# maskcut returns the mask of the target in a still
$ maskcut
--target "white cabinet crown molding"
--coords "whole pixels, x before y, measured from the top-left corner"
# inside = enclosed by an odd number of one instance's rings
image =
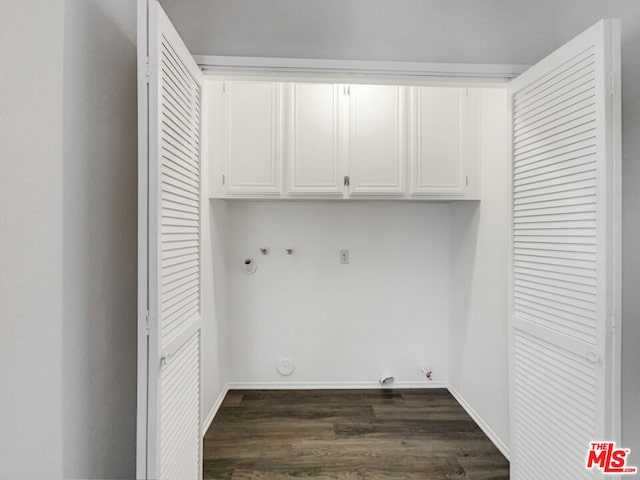
[[[194,58],[205,73],[228,73],[237,74],[241,73],[310,74],[364,75],[408,77],[420,77],[430,77],[459,79],[488,80],[503,82],[516,77],[527,69],[528,65],[508,64],[434,63],[430,62],[384,61],[331,59],[275,57],[221,56],[213,55],[195,55]],[[354,79],[350,78],[350,82],[354,83]]]

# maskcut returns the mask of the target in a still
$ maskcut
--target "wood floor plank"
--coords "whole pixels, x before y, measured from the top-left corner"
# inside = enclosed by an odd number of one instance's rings
[[[510,478],[508,462],[446,389],[417,390],[295,390],[229,391],[204,439],[203,460],[204,479],[228,480],[239,479],[290,479],[294,478],[391,480],[406,479],[449,480],[453,479],[502,480]]]
[[[241,406],[228,408],[221,408],[216,415],[220,417],[220,422],[234,422],[248,420],[254,420],[262,419],[267,420],[278,418],[313,419],[336,418],[374,418],[374,411],[372,405],[356,406],[348,406],[342,407],[338,406],[310,405],[297,405],[275,405],[267,407],[254,408]]]
[[[215,419],[205,437],[205,441],[226,442],[245,439],[262,439],[266,440],[284,438],[335,438],[334,427],[337,421],[331,418],[322,419],[276,418],[274,419],[246,419],[241,422],[233,421],[221,421]]]
[[[230,391],[226,394],[221,406],[222,407],[230,407],[239,406],[243,400],[244,396],[242,392],[236,391]]]
[[[457,433],[476,433],[484,435],[477,425],[471,419],[441,420],[421,420],[411,419],[411,421],[400,419],[377,419],[369,421],[339,420],[334,423],[334,432],[338,435],[344,436],[349,435],[359,435],[382,434],[393,436],[403,433],[407,435],[418,436],[425,436],[442,435]]]

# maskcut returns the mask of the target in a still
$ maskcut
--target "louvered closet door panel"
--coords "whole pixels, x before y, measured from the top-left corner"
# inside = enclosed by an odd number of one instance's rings
[[[527,452],[516,461],[515,479],[532,480],[564,478],[571,479],[591,478],[581,460],[585,458],[585,445],[592,441],[597,425],[595,414],[597,410],[595,391],[596,387],[596,367],[592,364],[585,364],[584,358],[570,351],[528,335],[516,333],[515,338],[515,367],[518,371],[515,387],[515,397],[521,417],[519,421],[520,427],[516,431],[518,449]],[[567,457],[575,460],[564,463]],[[549,452],[558,452],[552,456]]]
[[[161,295],[160,330],[161,346],[166,347],[200,317],[200,173],[200,119],[201,91],[200,86],[190,73],[169,39],[164,34],[161,40],[159,74],[161,90],[160,119],[162,127],[160,138],[160,161],[161,199],[160,212],[162,224],[160,233],[161,249],[160,261],[161,281]]]
[[[149,3],[149,54],[150,64],[149,101],[149,321],[147,479],[196,480],[201,477],[201,405],[200,396],[201,344],[201,180],[201,125],[202,85],[201,73],[175,30],[156,1]]]
[[[200,413],[199,409],[200,387],[200,371],[199,367],[200,351],[200,335],[197,331],[176,353],[173,359],[161,372],[161,431],[163,435],[161,441],[160,471],[163,479],[199,478],[200,446]],[[199,368],[192,368],[195,364]]]
[[[611,287],[611,197],[610,183],[612,158],[609,153],[606,121],[610,117],[608,83],[610,58],[605,46],[608,27],[602,22],[553,54],[514,82],[512,93],[512,289],[512,414],[514,453],[512,460],[514,476],[517,480],[549,478],[593,478],[599,474],[585,470],[585,457],[590,441],[611,436],[610,387],[612,383],[610,364],[610,339],[607,334],[608,312],[612,306]]]

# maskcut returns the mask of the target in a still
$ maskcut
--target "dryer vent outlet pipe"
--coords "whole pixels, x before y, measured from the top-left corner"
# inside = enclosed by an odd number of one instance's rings
[[[382,371],[379,379],[379,383],[384,386],[392,384],[394,381],[394,377],[390,374],[391,373],[386,371]]]

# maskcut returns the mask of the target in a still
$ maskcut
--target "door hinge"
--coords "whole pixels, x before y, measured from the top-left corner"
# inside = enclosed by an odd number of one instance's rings
[[[615,314],[611,312],[608,316],[608,324],[607,329],[609,333],[614,334],[616,333],[617,328]]]
[[[149,310],[146,310],[145,313],[145,330],[146,336],[149,336],[150,334],[150,314]]]
[[[344,176],[344,186],[350,186],[350,177],[348,176]]]
[[[222,178],[222,184],[224,187],[225,183],[225,176],[223,173]]]
[[[145,80],[148,85],[150,83],[151,71],[151,67],[149,59],[149,57],[145,57]]]
[[[609,93],[612,97],[615,93],[615,83],[616,79],[615,74],[612,70],[610,73],[609,71]]]

